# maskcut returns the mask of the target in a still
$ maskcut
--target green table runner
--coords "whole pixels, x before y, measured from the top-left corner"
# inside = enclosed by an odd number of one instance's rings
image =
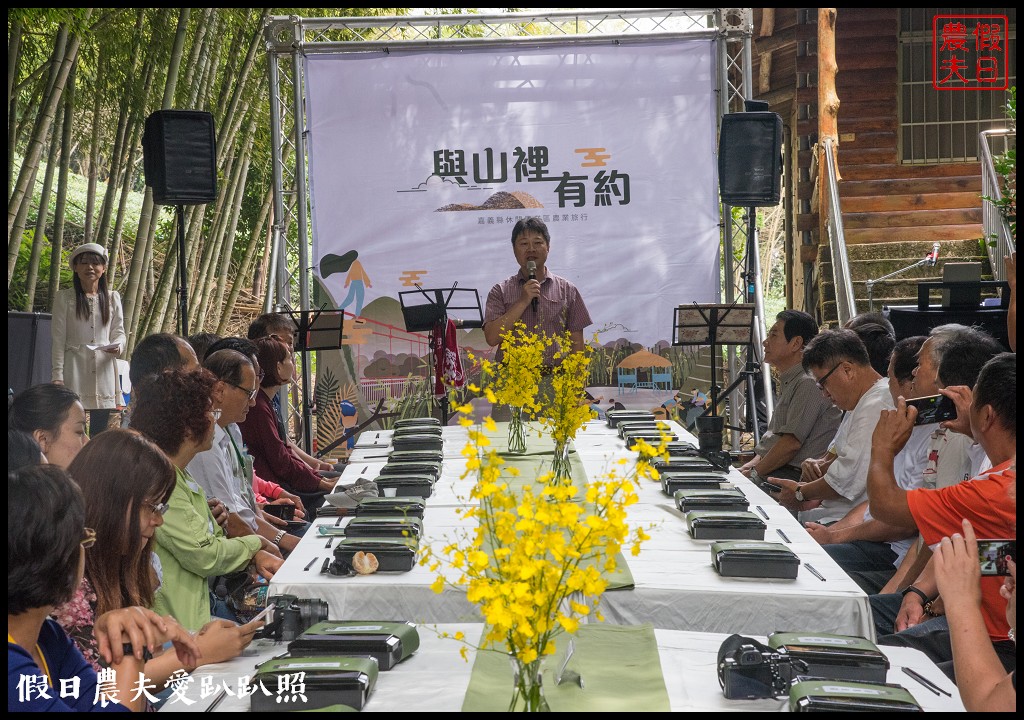
[[[549,435],[540,436],[527,425],[527,453],[523,454],[508,453],[508,423],[499,423],[497,432],[484,432],[500,453],[506,468],[514,468],[519,471],[516,477],[503,472],[502,477],[513,489],[533,483],[535,491],[539,491],[541,486],[535,481],[541,474],[550,471],[550,460],[553,453],[554,444]],[[632,589],[635,584],[625,556],[620,552],[616,554],[616,570],[610,573],[602,568],[602,574],[608,581],[608,590]],[[582,483],[586,478],[586,472],[574,449],[569,454],[572,478]]]
[[[650,624],[638,626],[619,626],[600,624],[581,625],[575,636],[562,633],[557,639],[557,652],[546,659],[542,671],[543,696],[552,712],[665,712],[671,710],[653,628]],[[480,651],[476,655],[471,677],[462,708],[463,712],[498,712],[507,710],[513,694],[512,667],[506,654],[495,651]],[[583,678],[584,688],[569,682],[557,686],[555,676],[563,662],[568,641],[574,637],[575,651],[566,668]]]

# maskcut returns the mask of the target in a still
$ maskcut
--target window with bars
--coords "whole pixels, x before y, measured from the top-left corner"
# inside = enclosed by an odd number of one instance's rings
[[[899,85],[900,151],[903,164],[915,164],[975,161],[978,157],[979,132],[1006,125],[1005,109],[1007,94],[999,90],[938,90],[933,86],[935,41],[933,25],[936,15],[1006,15],[1009,23],[1006,33],[1004,55],[1008,68],[1010,86],[1016,86],[1016,10],[1012,8],[901,8],[900,13],[899,52]]]

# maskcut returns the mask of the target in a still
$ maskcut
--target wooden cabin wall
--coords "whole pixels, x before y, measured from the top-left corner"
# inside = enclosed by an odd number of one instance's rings
[[[899,10],[894,8],[839,8],[836,22],[837,90],[840,101],[838,166],[841,177],[839,190],[847,244],[960,240],[982,236],[981,181],[979,163],[902,164],[899,157],[898,62]],[[752,49],[754,98],[768,101],[771,109],[781,115],[787,132],[786,177],[792,240],[787,243],[787,303],[814,314],[814,287],[817,283],[818,216],[811,202],[813,191],[812,163],[817,134],[816,44],[817,8],[754,8]]]

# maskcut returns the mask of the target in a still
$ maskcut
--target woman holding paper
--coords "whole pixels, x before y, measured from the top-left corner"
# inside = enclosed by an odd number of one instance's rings
[[[106,249],[97,243],[87,243],[72,250],[69,262],[74,274],[73,287],[59,290],[54,300],[52,311],[52,382],[67,386],[78,394],[90,417],[89,435],[94,436],[107,428],[111,411],[122,405],[116,360],[124,349],[126,340],[120,296],[117,292],[108,290],[105,274],[108,258]]]

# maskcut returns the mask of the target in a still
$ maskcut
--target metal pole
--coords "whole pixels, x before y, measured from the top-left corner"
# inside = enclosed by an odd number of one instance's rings
[[[748,268],[753,277],[754,293],[753,299],[755,312],[754,325],[754,344],[750,349],[752,359],[761,357],[758,348],[762,347],[763,342],[767,335],[767,329],[764,311],[763,284],[759,261],[758,232],[756,224],[756,208],[749,208],[749,230],[750,242],[747,249],[748,257]],[[767,363],[761,362],[761,378],[765,394],[766,416],[770,422],[774,407],[770,371],[770,367]],[[751,395],[749,401],[756,405],[755,396]]]
[[[176,208],[179,281],[179,316],[180,337],[187,338],[189,334],[188,325],[187,270],[186,266],[184,220],[184,213],[183,206],[179,204]]]
[[[263,304],[263,313],[270,313],[273,309],[275,296],[277,289],[277,261],[283,254],[283,240],[281,230],[284,219],[282,152],[281,120],[279,86],[279,61],[277,53],[269,53],[268,71],[270,86],[270,114],[272,153],[272,170],[274,218],[272,228],[272,244],[267,283],[267,290]]]
[[[295,140],[295,177],[297,197],[296,207],[298,222],[299,263],[298,276],[300,300],[300,309],[304,312],[310,311],[310,273],[307,195],[305,170],[306,162],[305,139],[305,116],[303,110],[304,76],[300,51],[301,27],[295,26],[298,36],[292,56],[293,68],[293,109]],[[303,429],[302,440],[303,448],[308,454],[311,450],[312,438],[312,412],[309,389],[311,384],[311,373],[309,352],[303,352],[301,380]]]

